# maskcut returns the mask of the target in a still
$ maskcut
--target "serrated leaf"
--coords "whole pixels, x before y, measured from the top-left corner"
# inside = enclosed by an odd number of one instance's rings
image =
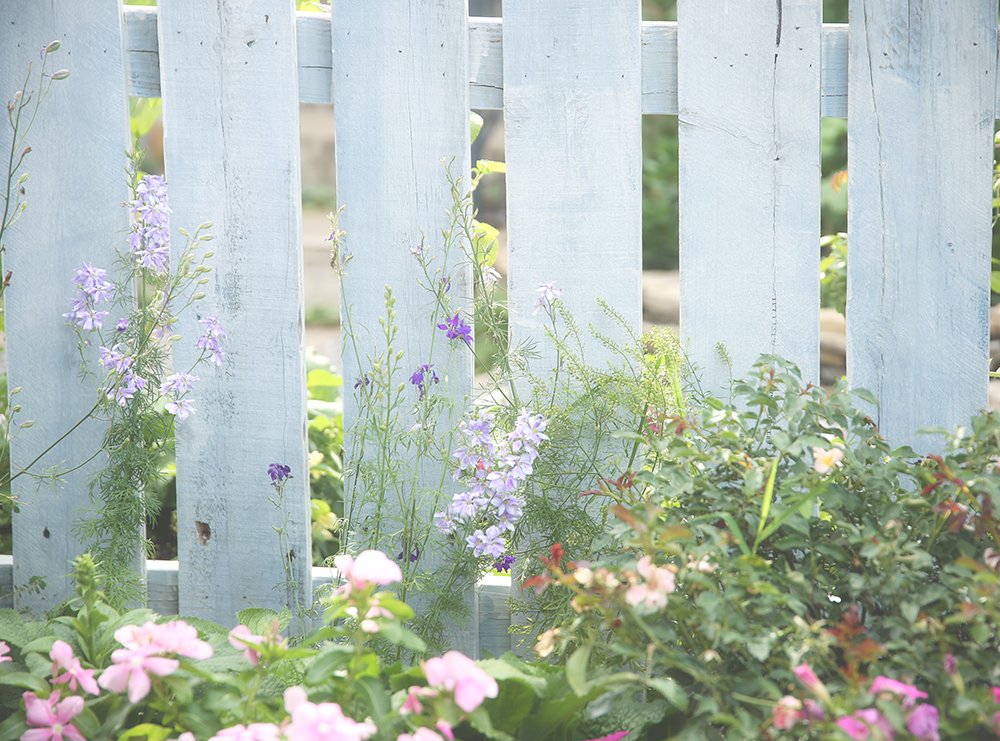
[[[682,688],[672,679],[668,677],[655,677],[646,680],[646,685],[655,690],[665,698],[670,703],[682,711],[686,709],[688,705],[688,699],[686,694]]]

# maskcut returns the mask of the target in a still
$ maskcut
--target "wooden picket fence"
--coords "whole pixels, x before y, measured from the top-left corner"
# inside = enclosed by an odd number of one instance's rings
[[[284,580],[263,471],[274,460],[292,466],[290,539],[304,598],[330,571],[310,568],[303,322],[298,103],[333,103],[336,111],[337,192],[354,261],[347,277],[361,343],[383,312],[383,286],[395,289],[402,347],[408,358],[424,358],[430,341],[409,247],[440,231],[451,202],[441,160],[469,169],[469,109],[501,109],[505,120],[511,333],[516,340],[541,335],[540,319],[530,312],[539,282],[556,280],[579,323],[615,333],[595,301],[605,297],[637,328],[641,320],[641,116],[678,115],[680,138],[681,334],[708,388],[724,388],[730,376],[716,349],[721,342],[739,373],[764,351],[789,357],[818,380],[820,117],[848,117],[850,257],[847,321],[849,380],[881,398],[877,421],[893,441],[917,443],[921,426],[960,424],[986,403],[993,134],[998,103],[997,10],[994,0],[853,0],[850,25],[823,25],[821,0],[679,0],[679,23],[642,23],[639,0],[504,0],[504,19],[468,18],[467,0],[334,0],[332,14],[294,13],[292,0],[160,0],[160,8],[121,7],[119,0],[53,0],[0,6],[0,93],[6,100],[20,87],[26,63],[51,39],[63,40],[59,60],[72,74],[54,90],[31,136],[29,209],[11,236],[5,266],[14,272],[5,307],[10,387],[21,386],[22,418],[35,421],[12,441],[13,469],[30,461],[92,404],[93,385],[78,380],[74,342],[61,316],[72,295],[72,272],[83,260],[109,266],[128,232],[123,154],[128,146],[127,96],[163,97],[166,165],[174,227],[214,222],[216,258],[207,294],[230,335],[227,364],[199,389],[199,413],[177,427],[178,563],[148,562],[149,603],[158,610],[233,622],[238,608],[280,604],[274,585]],[[82,549],[71,529],[90,504],[86,487],[98,460],[54,484],[20,477],[14,488],[23,505],[14,520],[14,555],[4,560],[0,587],[19,608],[42,612],[69,593],[68,562]],[[495,652],[505,647],[503,587],[489,587],[469,640]],[[38,470],[87,459],[102,431],[86,424],[43,458]],[[458,399],[472,387],[471,362],[449,380]],[[357,376],[358,358],[346,348],[343,375]],[[193,338],[198,317],[189,316],[178,329]],[[23,589],[34,575],[46,579],[41,593]]]

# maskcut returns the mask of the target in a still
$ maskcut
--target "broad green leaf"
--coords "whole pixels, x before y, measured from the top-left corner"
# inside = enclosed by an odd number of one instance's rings
[[[143,723],[128,730],[119,736],[117,741],[163,741],[170,737],[171,733],[170,729],[157,725],[149,723]]]
[[[476,161],[476,169],[483,175],[498,173],[506,173],[506,162],[485,159],[481,159]]]
[[[475,142],[479,135],[483,126],[483,120],[481,116],[474,112],[470,112],[470,142]]]
[[[342,669],[348,665],[353,655],[353,651],[350,646],[334,644],[326,648],[308,664],[305,674],[305,682],[309,685],[319,685],[326,681],[333,673]]]
[[[577,696],[581,696],[586,692],[587,686],[587,681],[586,676],[591,647],[587,645],[578,648],[569,658],[566,663],[566,676],[570,687]]]
[[[651,688],[655,690],[665,698],[669,702],[682,711],[686,709],[688,705],[688,699],[686,694],[682,688],[672,679],[668,677],[656,677],[648,679],[645,683]]]
[[[380,635],[384,638],[392,643],[422,654],[426,650],[426,644],[414,633],[403,627],[400,623],[393,621],[385,621],[380,624]]]
[[[0,674],[0,685],[9,686],[30,690],[36,692],[43,692],[49,687],[48,682],[32,674],[25,672],[9,672]]]

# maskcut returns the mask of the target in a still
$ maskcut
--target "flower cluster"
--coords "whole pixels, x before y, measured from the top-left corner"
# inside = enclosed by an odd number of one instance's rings
[[[450,650],[442,656],[429,659],[421,664],[427,681],[427,687],[411,686],[401,709],[404,715],[418,715],[424,712],[424,701],[445,697],[451,700],[463,713],[472,713],[488,698],[497,698],[500,689],[495,679],[484,671],[471,659],[458,651]],[[424,722],[434,722],[437,732],[428,727],[420,727],[412,734],[401,734],[397,741],[441,741],[455,738],[451,723],[441,718],[435,718],[436,713],[431,713]]]
[[[538,456],[538,447],[548,438],[544,433],[548,421],[541,415],[524,411],[518,416],[513,430],[501,441],[495,440],[494,417],[488,414],[461,422],[460,430],[465,439],[465,445],[456,449],[453,454],[459,461],[455,476],[457,480],[465,479],[466,490],[454,496],[447,510],[435,514],[435,525],[445,532],[454,532],[460,524],[470,523],[479,526],[465,541],[477,557],[487,555],[496,560],[502,557],[505,547],[503,533],[513,530],[522,514],[525,499],[516,492],[533,470],[533,465]]]
[[[667,604],[667,595],[675,591],[675,584],[674,571],[669,567],[659,567],[653,564],[650,556],[646,555],[640,558],[637,563],[636,569],[639,578],[634,578],[625,595],[625,602],[634,607],[640,607],[647,611],[663,610]]]
[[[100,329],[109,312],[98,310],[98,306],[112,298],[113,284],[106,279],[106,270],[84,263],[80,269],[76,271],[73,282],[80,291],[74,300],[70,311],[62,315],[68,323],[84,331],[88,332]]]
[[[132,223],[132,230],[129,237],[130,250],[140,267],[152,270],[157,273],[164,273],[168,270],[170,241],[169,220],[170,209],[167,204],[167,187],[164,177],[155,175],[145,175],[136,186],[136,199],[130,202]]]
[[[214,317],[210,317],[205,319],[201,319],[200,323],[205,326],[204,334],[199,337],[197,341],[197,345],[203,352],[211,357],[213,363],[217,366],[221,366],[225,356],[222,350],[221,341],[227,338],[227,334],[219,321]]]
[[[161,384],[161,392],[169,398],[164,405],[168,412],[183,420],[195,411],[191,400],[185,397],[191,391],[199,378],[188,372],[181,372],[168,375]]]
[[[336,591],[336,596],[346,598],[348,603],[344,613],[356,620],[360,620],[359,627],[365,633],[372,634],[380,632],[379,618],[391,618],[392,614],[380,604],[380,595],[368,593],[370,587],[385,586],[402,581],[402,573],[399,566],[381,551],[365,550],[355,558],[344,553],[335,557],[334,564],[345,581]]]
[[[444,323],[437,324],[438,329],[445,331],[447,338],[451,340],[460,339],[470,346],[472,343],[472,329],[457,312],[453,317],[447,317]]]
[[[556,286],[554,282],[547,282],[539,285],[537,289],[538,297],[533,308],[533,314],[537,314],[540,311],[544,310],[548,311],[562,295],[563,291]]]
[[[304,689],[296,685],[285,690],[284,701],[286,712],[290,714],[290,719],[279,725],[272,723],[252,723],[245,726],[241,724],[224,729],[211,737],[210,741],[242,740],[247,741],[313,741],[317,739],[337,739],[343,741],[362,741],[374,735],[378,730],[371,721],[358,722],[345,715],[340,705],[333,702],[314,703],[309,701]],[[183,735],[179,741],[189,741]]]
[[[125,407],[134,397],[136,393],[145,389],[148,381],[134,372],[133,365],[134,359],[117,347],[111,348],[100,346],[99,363],[109,372],[110,382],[106,396],[120,406]]]
[[[418,388],[419,394],[419,400],[424,398],[430,386],[439,382],[439,378],[434,370],[432,364],[420,364],[410,378],[410,383]]]

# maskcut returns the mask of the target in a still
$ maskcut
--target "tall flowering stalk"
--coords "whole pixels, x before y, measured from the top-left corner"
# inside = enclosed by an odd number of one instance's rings
[[[91,413],[108,421],[108,431],[96,456],[105,450],[108,463],[94,479],[93,494],[98,501],[96,516],[78,525],[79,535],[93,545],[112,602],[121,603],[141,595],[141,583],[134,565],[138,555],[149,547],[142,535],[147,517],[155,516],[161,504],[152,497],[164,450],[172,441],[173,421],[182,423],[197,411],[195,367],[202,364],[222,365],[226,332],[215,317],[202,319],[203,335],[191,341],[202,351],[191,368],[171,369],[171,346],[183,339],[172,330],[180,312],[205,298],[197,289],[207,281],[209,252],[203,245],[212,238],[205,223],[192,234],[179,230],[187,242],[177,255],[171,252],[170,212],[166,181],[160,176],[138,174],[137,160],[133,160],[132,199],[129,204],[132,228],[113,275],[107,268],[86,263],[72,277],[77,293],[65,318],[76,334],[85,372],[97,375],[101,389]],[[96,368],[91,364],[96,351]]]

